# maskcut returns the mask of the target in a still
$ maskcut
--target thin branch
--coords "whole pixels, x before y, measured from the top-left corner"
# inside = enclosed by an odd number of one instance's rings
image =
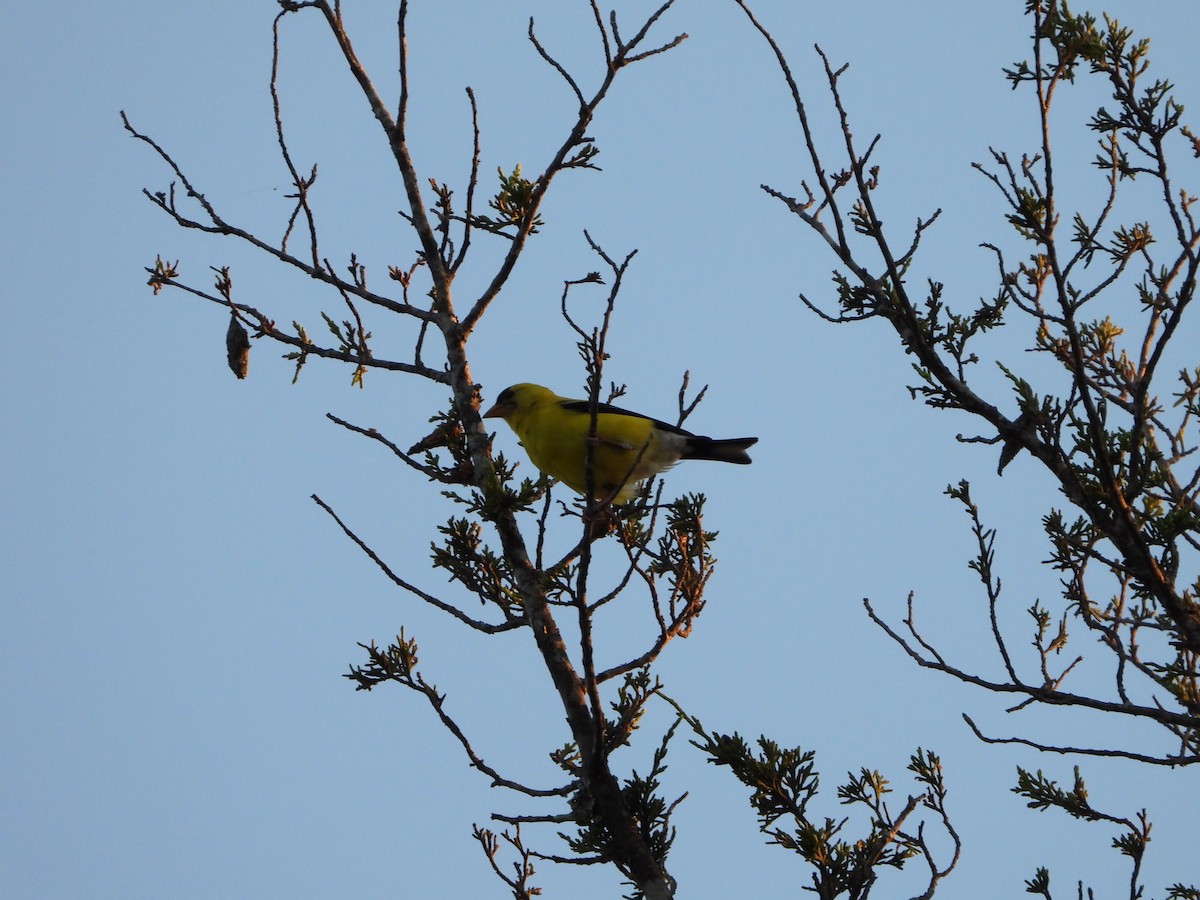
[[[304,340],[298,335],[293,335],[280,331],[266,315],[252,306],[232,302],[174,279],[157,281],[161,286],[173,288],[227,308],[232,308],[254,319],[254,323],[260,334],[280,343],[298,348],[306,354],[379,369],[408,373],[442,383],[448,383],[447,374],[424,366],[371,356],[364,359],[361,354],[320,346]],[[154,269],[146,268],[147,272],[154,276]]]
[[[379,442],[392,451],[394,455],[410,467],[433,480],[449,484],[461,484],[461,481],[453,478],[420,462],[393,442],[385,437],[375,429],[355,425],[327,412],[326,418],[338,425],[348,430]]]
[[[358,536],[346,525],[330,506],[314,493],[310,498],[327,513],[343,531],[377,566],[394,584],[430,605],[448,614],[477,631],[489,634],[502,633],[522,627],[526,624],[523,618],[515,618],[499,624],[494,624],[475,619],[467,615],[455,606],[440,599],[418,588],[399,576]]]
[[[284,135],[283,122],[278,87],[278,77],[280,53],[280,22],[290,10],[285,9],[275,16],[272,27],[272,59],[269,86],[272,102],[277,140],[281,154],[297,192],[294,196],[296,205],[281,241],[280,248],[286,252],[288,238],[298,214],[302,211],[305,217],[310,239],[311,265],[315,268],[319,268],[318,242],[314,216],[308,201],[308,191],[316,181],[317,168],[314,163],[309,178],[301,178],[293,162]]]
[[[996,693],[1011,693],[1027,695],[1039,703],[1056,706],[1076,706],[1103,712],[1113,712],[1151,719],[1161,724],[1193,729],[1200,726],[1200,722],[1194,717],[1157,708],[1113,702],[1017,682],[1013,683],[995,682],[966,672],[938,659],[927,658],[919,653],[885,621],[876,614],[868,600],[864,598],[864,605],[870,619],[890,636],[918,665],[948,674],[964,682],[976,685]]]
[[[467,314],[462,319],[459,330],[462,335],[469,335],[484,312],[499,293],[511,274],[533,228],[544,197],[553,179],[562,171],[569,156],[575,148],[587,142],[586,131],[598,106],[607,95],[620,69],[642,57],[630,59],[631,51],[643,40],[653,24],[675,1],[668,0],[652,15],[629,43],[623,44],[617,39],[618,51],[606,68],[605,76],[591,98],[581,105],[576,121],[570,132],[534,183],[523,221],[519,226],[506,255],[492,280],[475,301]],[[653,52],[662,52],[679,43],[685,35]]]
[[[471,110],[473,145],[472,158],[467,188],[462,243],[456,258],[447,266],[451,274],[456,273],[464,262],[471,240],[474,217],[474,195],[478,186],[481,152],[477,102],[474,91],[469,86],[466,90]]]
[[[586,109],[587,102],[577,83],[563,65],[550,55],[537,37],[534,30],[534,19],[531,15],[528,25],[527,34],[529,40],[537,52],[550,66],[554,68],[569,86],[576,98],[581,111]],[[605,41],[605,48],[607,53],[607,41]]]
[[[445,696],[440,694],[418,674],[413,677],[413,684],[409,685],[425,696],[446,729],[457,739],[467,755],[472,766],[492,779],[492,786],[505,788],[532,797],[559,797],[568,796],[578,788],[574,782],[557,788],[545,789],[532,788],[503,777],[477,754],[470,742],[455,721],[444,710]]]
[[[313,279],[337,287],[380,307],[419,319],[435,320],[433,314],[410,305],[401,303],[330,275],[319,264],[315,266],[307,263],[281,248],[268,244],[255,235],[225,221],[203,194],[196,189],[171,156],[151,138],[137,131],[131,124],[125,114],[120,113],[125,129],[136,139],[148,144],[171,169],[190,197],[200,204],[212,224],[207,224],[187,217],[177,209],[173,201],[173,194],[143,190],[144,196],[173,219],[180,227],[235,237],[300,270]]]
[[[1049,745],[1018,737],[1002,738],[989,737],[983,733],[968,715],[963,714],[963,718],[979,740],[991,744],[1013,744],[1025,746],[1044,752],[1058,753],[1064,755],[1077,755],[1126,759],[1147,764],[1165,766],[1172,768],[1194,764],[1200,762],[1200,755],[1167,757],[1159,757],[1128,751],[1103,748],[1089,748]]]

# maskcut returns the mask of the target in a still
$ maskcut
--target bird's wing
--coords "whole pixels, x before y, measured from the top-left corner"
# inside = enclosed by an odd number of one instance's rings
[[[604,403],[597,403],[597,414],[605,413],[630,417],[649,421],[658,429],[688,437],[693,437],[692,433],[681,428],[646,415]],[[560,401],[561,408],[567,411],[589,415],[589,401],[565,399]]]

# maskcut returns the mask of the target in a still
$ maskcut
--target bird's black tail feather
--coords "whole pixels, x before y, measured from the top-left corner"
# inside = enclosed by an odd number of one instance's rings
[[[702,436],[691,436],[688,441],[687,447],[682,456],[683,459],[696,459],[722,461],[737,464],[748,464],[752,461],[746,450],[759,440],[755,437],[716,440]]]

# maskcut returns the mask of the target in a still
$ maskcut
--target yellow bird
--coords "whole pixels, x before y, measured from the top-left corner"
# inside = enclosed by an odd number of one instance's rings
[[[752,461],[745,450],[758,441],[755,437],[721,440],[700,436],[653,418],[601,403],[597,413],[592,466],[596,499],[623,503],[635,497],[641,483],[683,459],[704,459],[747,465]],[[558,479],[582,495],[586,493],[587,473],[587,444],[590,426],[589,401],[562,398],[543,386],[521,382],[504,390],[484,416],[503,418],[518,437],[531,462],[544,473]]]

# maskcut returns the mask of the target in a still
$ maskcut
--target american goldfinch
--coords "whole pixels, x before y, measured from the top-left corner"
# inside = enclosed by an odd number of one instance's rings
[[[592,471],[596,499],[624,503],[636,496],[640,483],[684,459],[705,459],[741,464],[752,462],[745,450],[758,441],[755,437],[721,440],[700,436],[650,417],[601,403],[597,411]],[[518,437],[531,462],[544,473],[561,481],[582,495],[587,491],[587,443],[590,425],[589,401],[562,398],[543,386],[521,382],[504,390],[484,416],[503,418]]]

